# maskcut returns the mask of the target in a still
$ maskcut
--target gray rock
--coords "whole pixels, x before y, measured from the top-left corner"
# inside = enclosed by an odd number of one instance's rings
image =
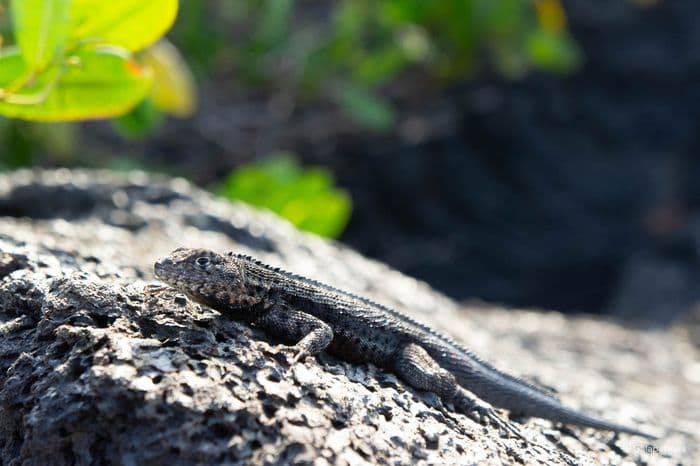
[[[625,328],[621,323],[455,303],[422,284],[363,257],[338,244],[299,232],[276,216],[241,205],[224,202],[181,181],[135,173],[124,177],[111,173],[61,170],[50,172],[15,172],[0,177],[0,465],[124,464],[535,464],[699,464],[698,454],[700,358],[681,327],[664,331]],[[291,367],[276,343],[254,329],[235,323],[152,280],[152,261],[182,245],[220,250],[237,249],[282,267],[369,296],[453,335],[498,366],[556,389],[565,402],[615,421],[635,420],[662,438],[650,445],[637,438],[557,426],[540,419],[513,419],[529,441],[507,438],[456,413],[431,394],[414,391],[394,376],[370,365],[351,365],[326,355]]]

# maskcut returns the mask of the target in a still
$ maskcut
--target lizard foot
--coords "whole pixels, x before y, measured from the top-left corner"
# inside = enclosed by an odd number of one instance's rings
[[[458,404],[458,409],[463,412],[471,419],[475,422],[482,425],[492,425],[496,427],[501,431],[506,433],[508,436],[513,435],[522,440],[526,440],[522,433],[515,426],[499,417],[495,410],[489,407],[481,405],[476,401],[467,397],[461,397]]]
[[[303,349],[296,346],[292,346],[280,345],[278,348],[282,353],[291,358],[290,365],[294,365],[301,361],[305,360],[310,354]]]
[[[479,406],[474,412],[482,419],[486,419],[488,423],[494,425],[509,436],[512,435],[520,439],[525,441],[526,439],[520,430],[511,423],[502,419],[493,409]]]

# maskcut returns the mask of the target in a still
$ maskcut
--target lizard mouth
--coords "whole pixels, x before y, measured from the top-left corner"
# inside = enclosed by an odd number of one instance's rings
[[[173,264],[172,260],[168,258],[162,258],[155,262],[154,267],[154,271],[156,278],[169,283],[170,274],[168,273],[170,268]]]

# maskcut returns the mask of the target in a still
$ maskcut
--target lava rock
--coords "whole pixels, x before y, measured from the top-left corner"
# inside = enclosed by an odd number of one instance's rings
[[[135,174],[125,177],[108,172],[26,171],[0,175],[0,205],[4,206],[0,229],[0,465],[174,464],[577,464],[581,463],[692,464],[700,459],[693,446],[700,428],[691,393],[700,383],[692,374],[699,354],[679,329],[649,331],[583,318],[571,320],[559,314],[516,311],[474,305],[461,306],[419,282],[365,258],[342,246],[301,232],[274,216],[239,203],[228,204],[181,181]],[[393,376],[371,365],[352,365],[324,354],[291,367],[278,343],[256,330],[232,321],[152,279],[152,262],[179,246],[237,249],[276,265],[366,295],[451,334],[503,368],[556,388],[564,401],[618,422],[634,419],[662,437],[649,448],[641,439],[573,428],[561,429],[540,419],[510,421],[528,440],[502,437],[496,429],[478,424],[442,404],[436,397],[412,389]],[[142,220],[139,228],[106,221],[118,209]],[[57,192],[71,193],[80,203],[54,198]]]

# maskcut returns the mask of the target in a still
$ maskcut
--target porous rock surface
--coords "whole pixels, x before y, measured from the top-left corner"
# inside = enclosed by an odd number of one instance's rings
[[[681,326],[658,330],[625,328],[620,323],[474,305],[458,305],[424,285],[337,244],[303,234],[273,215],[216,199],[181,180],[104,172],[62,171],[14,172],[0,176],[0,465],[193,464],[655,464],[699,464],[698,454],[700,357]],[[370,365],[351,365],[326,355],[292,366],[277,342],[210,309],[194,304],[181,294],[153,280],[152,262],[179,246],[244,251],[272,264],[366,295],[447,332],[499,366],[557,390],[565,402],[615,421],[635,424],[661,437],[653,443],[629,436],[557,426],[541,419],[510,419],[527,440],[506,436],[493,427],[481,425],[454,411],[432,395],[411,389],[391,374]]]

